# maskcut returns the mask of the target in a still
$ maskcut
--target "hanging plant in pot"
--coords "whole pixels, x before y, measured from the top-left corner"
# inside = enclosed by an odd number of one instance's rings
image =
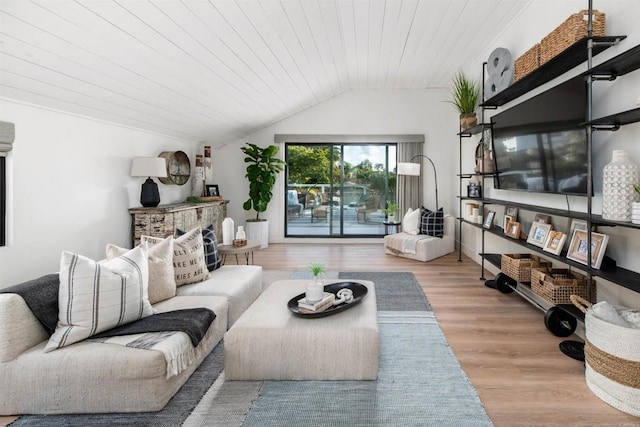
[[[249,180],[249,197],[243,204],[243,209],[247,211],[254,210],[256,214],[255,218],[247,220],[245,228],[248,239],[261,241],[261,248],[268,247],[268,224],[266,220],[260,218],[260,213],[266,211],[267,207],[273,196],[273,188],[275,184],[277,176],[283,170],[286,163],[282,160],[276,157],[279,149],[276,145],[271,145],[263,148],[251,143],[247,143],[241,150],[246,156],[243,161],[247,164],[245,177]]]
[[[451,91],[452,99],[449,103],[453,104],[460,114],[460,129],[464,131],[477,124],[477,118],[475,112],[478,106],[480,95],[480,87],[478,82],[472,80],[465,75],[463,71],[458,71],[453,79],[453,87]]]

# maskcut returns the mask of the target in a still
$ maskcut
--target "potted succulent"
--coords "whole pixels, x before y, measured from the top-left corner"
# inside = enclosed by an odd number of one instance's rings
[[[399,208],[399,204],[392,203],[391,201],[387,200],[386,202],[386,206],[387,206],[383,211],[386,213],[387,217],[387,221],[391,222],[395,222],[396,220],[396,216]]]
[[[313,276],[313,281],[307,285],[305,297],[310,302],[319,301],[323,298],[324,294],[324,288],[322,284],[319,279],[319,276],[326,274],[325,266],[320,263],[311,263],[308,267],[311,272]]]
[[[453,82],[453,87],[451,92],[452,100],[448,102],[454,105],[460,115],[460,126],[461,130],[465,130],[477,124],[477,119],[475,113],[479,103],[480,97],[480,87],[478,82],[472,80],[465,75],[463,71],[459,71],[454,75]]]
[[[275,184],[277,176],[284,168],[285,162],[277,157],[278,146],[272,145],[263,148],[251,143],[247,143],[241,150],[245,155],[244,161],[247,165],[245,177],[249,180],[249,197],[243,204],[243,209],[247,211],[254,210],[256,214],[255,218],[247,220],[245,227],[246,234],[248,239],[261,241],[261,248],[268,247],[268,221],[260,219],[260,213],[266,211],[267,207],[273,196],[273,188]]]

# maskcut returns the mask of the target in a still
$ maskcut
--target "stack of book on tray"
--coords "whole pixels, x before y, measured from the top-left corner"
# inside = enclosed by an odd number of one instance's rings
[[[329,308],[332,307],[335,300],[335,294],[327,292],[325,292],[323,298],[320,300],[312,303],[307,301],[306,297],[298,300],[298,308],[300,313],[316,313],[324,311]]]

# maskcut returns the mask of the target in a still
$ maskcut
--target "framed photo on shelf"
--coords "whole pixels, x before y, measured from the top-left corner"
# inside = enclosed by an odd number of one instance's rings
[[[587,222],[584,220],[572,218],[569,219],[567,236],[571,237],[572,240],[573,236],[575,230],[579,230],[586,231],[587,229]]]
[[[521,224],[519,222],[511,221],[508,223],[508,227],[505,231],[505,234],[510,237],[517,240],[519,237],[521,228]]]
[[[487,229],[491,229],[492,228],[495,215],[495,212],[493,211],[488,211],[486,217],[483,227]]]
[[[505,215],[506,215],[510,216],[515,222],[517,220],[518,210],[518,208],[513,206],[506,206],[505,209]]]
[[[549,215],[537,213],[534,218],[534,222],[540,222],[548,224],[551,224],[551,216]]]
[[[585,265],[588,265],[588,231],[576,229],[573,234],[567,255],[567,258]],[[599,233],[591,232],[591,266],[596,269],[599,269],[602,262],[607,245],[609,236]]]
[[[561,232],[551,230],[549,235],[544,245],[543,250],[551,253],[555,255],[560,255],[567,237],[567,235]]]
[[[506,234],[510,222],[514,221],[514,218],[508,215],[504,215],[503,222],[503,230]]]
[[[467,187],[467,192],[468,192],[467,196],[470,198],[481,198],[482,196],[482,186],[481,186],[477,184],[469,184]]]
[[[536,222],[534,221],[528,234],[527,243],[543,248],[547,240],[549,234],[551,230],[551,224],[540,222]]]
[[[211,197],[218,197],[220,196],[219,187],[217,184],[212,184],[214,185],[206,185],[206,196]]]

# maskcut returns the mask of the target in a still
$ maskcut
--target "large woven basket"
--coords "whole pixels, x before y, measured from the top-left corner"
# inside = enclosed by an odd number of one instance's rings
[[[503,254],[501,258],[501,271],[508,276],[518,282],[531,282],[531,269],[537,267],[551,267],[552,263],[541,258],[535,255],[525,254]]]
[[[541,44],[537,43],[514,61],[514,80],[517,81],[534,71],[540,66],[540,45]]]
[[[583,10],[578,13],[573,14],[559,26],[546,36],[540,41],[540,64],[544,64],[579,40],[587,36],[588,26],[588,10]],[[592,36],[605,36],[605,14],[593,9],[592,30]]]
[[[550,302],[556,304],[572,304],[571,295],[577,295],[592,302],[596,302],[596,289],[595,282],[592,283],[591,292],[591,297],[588,296],[587,277],[581,274],[567,269],[537,268],[531,269],[531,288],[533,292]]]
[[[602,400],[617,409],[635,416],[640,416],[640,329],[627,328],[609,323],[594,316],[589,308],[593,305],[582,298],[574,295],[571,300],[585,315],[586,340],[585,344],[586,382],[591,391]]]

